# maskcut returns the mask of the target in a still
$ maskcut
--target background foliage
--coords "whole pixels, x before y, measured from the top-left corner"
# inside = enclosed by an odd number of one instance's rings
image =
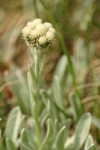
[[[0,150],[15,150],[19,149],[24,150],[75,150],[83,149],[86,150],[99,149],[100,141],[100,113],[99,109],[100,101],[100,85],[99,81],[100,75],[99,76],[100,68],[100,15],[100,0],[22,0],[18,1],[12,0],[4,0],[0,2],[0,119],[1,117],[0,125],[1,129],[0,144]],[[34,59],[32,55],[31,57],[29,51],[21,36],[21,30],[28,20],[32,20],[37,17],[42,18],[44,21],[48,21],[52,23],[56,29],[56,37],[53,43],[49,46],[43,59],[45,60],[45,65],[40,77],[37,77],[34,72],[34,62],[33,65],[30,59]],[[39,90],[34,90],[39,88]]]

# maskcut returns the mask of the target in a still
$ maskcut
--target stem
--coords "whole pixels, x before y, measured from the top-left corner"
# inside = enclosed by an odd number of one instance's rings
[[[38,66],[39,68],[38,63],[39,63],[38,60],[38,54],[36,49],[34,52],[34,65],[35,75],[37,79],[38,77]]]
[[[40,86],[41,80],[40,82],[41,78],[41,72],[43,65],[43,55],[40,50],[35,49],[31,49],[30,47],[30,49],[32,56],[33,64],[30,66],[32,66],[30,70],[30,72],[32,80],[31,79],[32,84],[32,88],[31,93],[32,91],[33,100],[31,100],[35,102],[33,102],[34,106],[32,109],[32,115],[34,119],[36,133],[37,141],[38,149],[40,150],[40,148],[42,141],[41,127],[38,119],[40,114],[39,112],[38,105],[41,105],[40,100],[41,96],[40,98],[40,94],[41,84]]]

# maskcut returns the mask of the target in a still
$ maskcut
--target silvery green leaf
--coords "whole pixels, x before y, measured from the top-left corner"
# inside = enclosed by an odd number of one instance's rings
[[[54,78],[52,90],[53,97],[56,104],[59,108],[64,109],[64,100],[61,88],[59,78],[56,76],[54,76]]]
[[[92,119],[90,113],[87,113],[83,114],[76,126],[75,132],[74,136],[75,134],[74,142],[72,146],[72,150],[79,150],[82,146],[87,137],[89,133],[91,123]]]
[[[71,93],[69,98],[72,109],[73,113],[74,120],[77,121],[78,121],[82,114],[82,106],[79,98],[77,94],[75,93]]]
[[[65,84],[66,83],[66,79],[67,79],[67,72],[68,72],[67,67],[68,66],[67,57],[64,55],[60,59],[56,67],[56,69],[54,74],[55,74],[55,76],[57,76],[59,78],[60,83],[63,86],[63,84]],[[67,72],[66,71],[67,71]]]
[[[19,107],[15,107],[10,113],[7,120],[5,132],[5,136],[15,144],[17,145],[17,140],[19,132],[19,127],[20,129],[21,122],[23,119],[21,112]]]
[[[20,104],[21,102],[21,109],[25,111],[26,113],[30,114],[31,112],[31,106],[29,97],[29,93],[27,83],[24,76],[21,72],[22,71],[17,70],[16,72],[16,76],[19,82],[19,87],[18,85],[19,90],[19,94],[21,99],[19,100],[18,98],[18,103]],[[17,93],[16,94],[17,96]]]
[[[97,149],[95,145],[91,145],[87,150],[99,150],[98,147]]]
[[[35,136],[34,132],[31,128],[30,130],[23,128],[21,132],[21,136],[20,140],[21,142],[19,143],[22,145],[23,149],[24,150],[25,145],[33,149],[33,150],[38,149],[36,147]],[[22,143],[23,144],[21,144],[21,143]]]
[[[58,133],[54,142],[53,149],[62,150],[64,149],[64,138],[66,137],[64,137],[66,129],[66,126],[63,126]]]
[[[48,145],[48,143],[51,139],[53,135],[53,130],[52,123],[50,119],[48,119],[47,122],[47,132],[45,137],[42,143],[41,148],[43,149],[44,148],[47,143]]]
[[[99,129],[100,129],[100,119],[93,116],[92,119],[93,124]]]
[[[31,105],[30,101],[29,96],[28,86],[24,76],[22,72],[19,70],[14,69],[12,70],[13,72],[14,73],[9,76],[6,76],[6,81],[7,79],[8,84],[11,84],[12,91],[14,92],[17,98],[18,103],[22,111],[26,114],[30,115],[31,113]]]
[[[94,145],[93,139],[91,135],[90,134],[87,138],[87,141],[86,139],[84,150],[89,150],[91,146],[95,146]]]
[[[48,118],[49,114],[46,108],[44,108],[40,116],[39,115],[39,120],[41,124],[41,127],[43,127],[47,118]]]
[[[67,127],[66,128],[66,138],[68,138],[70,133],[69,134],[70,130],[70,127],[72,122],[73,121],[69,118],[65,120],[61,123],[60,128],[63,126]]]
[[[4,146],[3,138],[1,136],[0,138],[0,150],[6,150]],[[0,131],[1,131],[1,130],[0,129]]]
[[[16,150],[17,149],[16,146],[11,139],[7,138],[6,139],[6,146],[7,150]]]
[[[21,150],[34,150],[36,149],[32,149],[29,145],[24,143],[20,143],[21,147]]]
[[[74,150],[72,146],[74,142],[75,138],[75,135],[72,136],[67,139],[66,140],[64,144],[64,146],[65,150],[70,150],[68,149],[73,150]]]
[[[93,59],[93,57],[95,53],[95,47],[94,42],[91,41],[89,44],[88,53],[88,59],[89,61],[92,57]]]

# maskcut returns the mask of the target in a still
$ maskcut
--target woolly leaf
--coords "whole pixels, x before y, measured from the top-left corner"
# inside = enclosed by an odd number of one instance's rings
[[[71,107],[72,105],[73,115],[75,121],[79,120],[80,116],[81,118],[82,112],[82,108],[80,100],[77,94],[75,93],[71,93],[70,98],[69,96]]]
[[[84,150],[89,150],[90,148],[90,147],[94,146],[94,144],[93,139],[91,135],[89,135],[85,143],[85,145]]]
[[[10,140],[12,140],[12,142],[17,143],[18,134],[21,123],[21,122],[23,119],[21,112],[19,108],[20,107],[15,107],[10,113],[7,120],[6,128],[5,133],[6,137]]]
[[[77,125],[76,126],[75,132],[74,136],[75,134],[74,142],[72,148],[72,150],[79,150],[82,146],[87,137],[89,133],[91,122],[91,117],[90,113],[86,113],[83,115],[82,116],[79,121]]]
[[[44,140],[43,141],[42,146],[41,144],[42,150],[44,148],[47,143],[48,145],[48,143],[51,139],[53,135],[53,129],[52,124],[50,119],[48,119],[47,124],[47,132]]]
[[[8,138],[6,138],[6,146],[7,150],[16,150],[16,146],[13,142],[13,141]]]
[[[53,148],[59,150],[63,150],[64,148],[64,136],[66,127],[64,126],[63,126],[57,135],[55,141],[54,140],[54,144]]]

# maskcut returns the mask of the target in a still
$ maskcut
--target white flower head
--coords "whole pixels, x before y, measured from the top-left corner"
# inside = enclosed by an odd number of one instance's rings
[[[30,29],[27,25],[26,27],[24,27],[22,31],[23,37],[28,37],[30,34]]]
[[[39,43],[39,45],[45,45],[47,42],[47,40],[45,36],[41,36],[38,41]]]
[[[28,22],[27,25],[27,27],[31,28],[29,29],[34,29],[35,27],[33,23],[32,22]]]
[[[47,22],[44,23],[44,24],[48,30],[50,27],[54,27],[53,26],[51,23]]]
[[[35,26],[41,23],[42,21],[43,20],[36,18],[38,19],[33,20],[32,22]]]
[[[36,30],[32,30],[29,37],[31,39],[35,39],[39,37],[39,33],[38,30],[34,29]]]
[[[40,48],[44,48],[48,46],[52,41],[54,39],[55,33],[55,29],[54,29],[52,24],[48,22],[43,23],[42,20],[37,18],[38,19],[33,20],[32,22],[28,22],[26,26],[24,27],[22,31],[22,35],[26,42],[28,46],[38,48],[36,49]]]
[[[52,26],[51,28],[50,26],[49,31],[55,34],[55,30]]]
[[[54,38],[55,34],[53,32],[49,31],[46,33],[46,37],[48,41],[52,41]]]

